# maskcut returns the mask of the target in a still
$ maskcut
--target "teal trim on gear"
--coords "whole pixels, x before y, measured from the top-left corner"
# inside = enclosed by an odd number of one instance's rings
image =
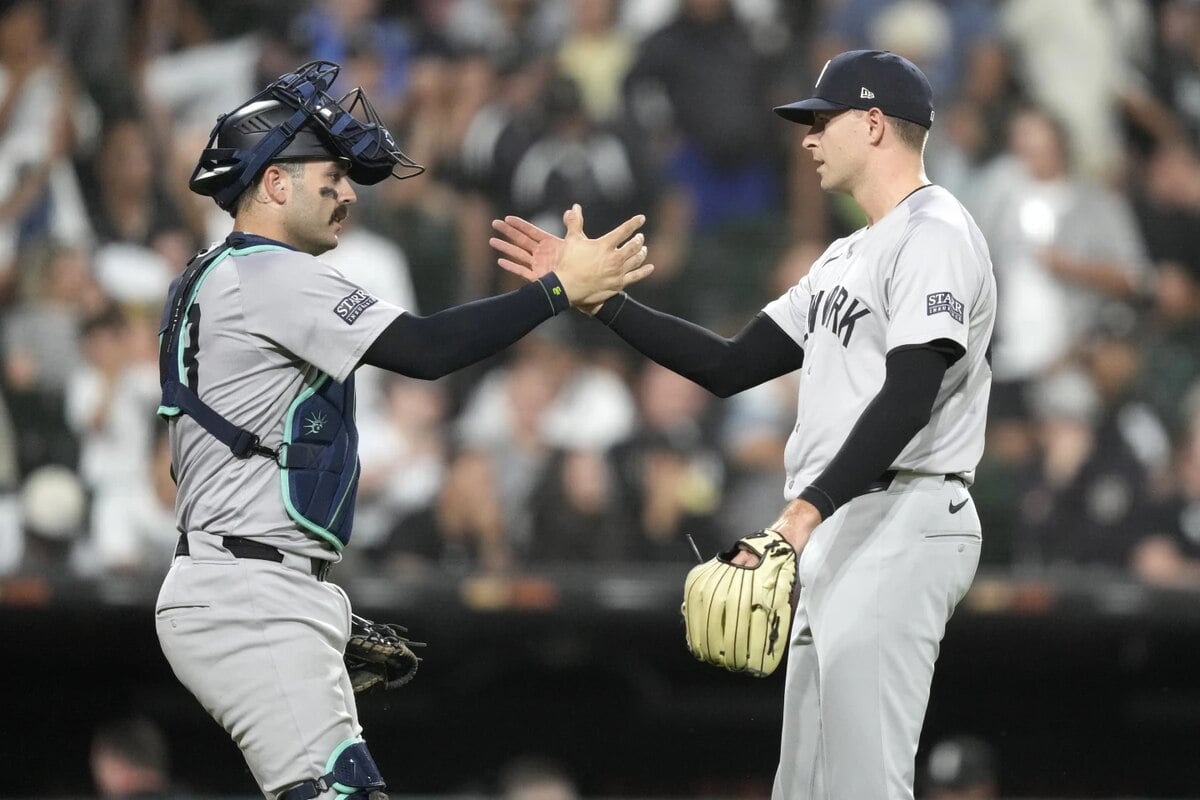
[[[173,417],[177,416],[181,413],[181,409],[176,406],[168,406],[160,405],[155,413],[159,416],[166,417]]]
[[[365,743],[364,739],[360,737],[345,740],[336,747],[328,760],[325,767],[325,772],[327,775],[333,772],[336,763],[341,754],[348,748],[356,744]],[[351,787],[334,781],[330,786],[339,793],[336,800],[345,800],[352,794],[363,788],[361,787]]]
[[[227,258],[241,256],[265,251],[280,250],[288,249],[277,245],[257,245],[240,249],[228,248],[222,252],[210,262],[196,282],[191,295],[187,300],[182,312],[182,328],[180,329],[178,353],[178,373],[180,381],[186,385],[186,377],[187,373],[184,367],[184,354],[186,347],[182,344],[187,342],[190,332],[190,326],[187,321],[187,313],[194,302],[206,278],[211,274],[212,270]]]
[[[327,529],[316,524],[306,518],[294,505],[291,500],[291,486],[289,480],[290,469],[282,464],[280,470],[282,500],[289,517],[306,530],[318,536],[339,552],[346,547],[344,543]],[[304,390],[293,400],[284,418],[282,452],[286,452],[287,448],[292,442],[292,424],[296,409],[308,398],[321,388],[331,377],[324,373],[320,373],[316,381]],[[339,512],[349,492],[348,490],[336,507]],[[338,517],[336,511],[330,524]],[[354,485],[351,481],[350,488]]]

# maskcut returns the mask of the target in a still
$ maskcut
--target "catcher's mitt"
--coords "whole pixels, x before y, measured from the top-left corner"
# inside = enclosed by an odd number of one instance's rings
[[[411,647],[424,647],[425,643],[412,641],[405,636],[407,629],[398,625],[375,623],[357,615],[352,615],[352,631],[345,650],[344,659],[356,694],[375,689],[392,690],[404,685],[414,677],[420,660],[412,651]]]
[[[758,677],[770,676],[780,663],[787,648],[792,617],[792,595],[797,573],[797,559],[795,549],[776,530],[764,529],[743,537],[729,550],[693,568],[687,576],[682,611],[689,649],[697,659],[736,672],[745,672]],[[729,562],[741,548],[759,556],[759,563],[753,567],[735,565]]]

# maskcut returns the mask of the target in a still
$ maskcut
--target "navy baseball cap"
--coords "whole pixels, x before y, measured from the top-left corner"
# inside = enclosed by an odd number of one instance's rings
[[[918,67],[908,60],[892,52],[873,50],[855,50],[841,53],[827,62],[818,77],[812,98],[773,108],[775,112],[787,120],[803,124],[813,125],[814,112],[843,111],[849,109],[866,110],[877,106],[885,115],[907,120],[929,129],[933,120],[932,91],[928,80]]]

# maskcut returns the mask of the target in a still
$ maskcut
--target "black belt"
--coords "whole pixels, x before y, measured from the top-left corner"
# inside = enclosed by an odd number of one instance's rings
[[[284,554],[276,548],[267,544],[240,537],[222,536],[222,546],[237,558],[244,558],[264,560],[280,563],[284,562]],[[328,560],[312,557],[310,561],[311,574],[318,580],[324,581],[332,563]],[[175,552],[175,556],[190,555],[189,544],[186,533],[180,535]]]
[[[898,470],[887,470],[877,479],[872,482],[863,490],[862,494],[866,494],[879,492],[887,490],[900,471]],[[966,486],[966,482],[964,478],[957,474],[947,474],[944,476],[947,481],[953,480]]]

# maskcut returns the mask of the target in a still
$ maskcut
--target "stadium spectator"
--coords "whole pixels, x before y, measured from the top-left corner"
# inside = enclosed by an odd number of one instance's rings
[[[97,793],[100,797],[121,800],[164,798],[175,796],[170,777],[170,758],[166,736],[159,726],[148,718],[139,716],[110,720],[97,728],[92,737],[90,755],[90,769]]]
[[[171,460],[165,426],[159,425],[155,430],[147,455],[147,467],[143,472],[94,497],[90,525],[91,535],[88,548],[89,568],[103,574],[162,574],[168,567],[173,544],[178,538],[175,526],[175,502],[176,488],[171,473]]]
[[[652,362],[644,362],[635,381],[640,424],[631,436],[612,451],[625,503],[636,519],[623,543],[623,559],[634,561],[688,561],[694,557],[683,536],[690,533],[706,559],[726,544],[727,533],[717,530],[716,517],[724,486],[724,462],[713,441],[712,425],[716,414],[711,397],[696,384]]]
[[[1007,152],[995,160],[982,175],[972,211],[988,241],[996,276],[999,299],[993,361],[996,382],[992,396],[1014,391],[1066,360],[1085,336],[1105,297],[1135,297],[1149,269],[1144,244],[1128,199],[1087,180],[1072,165],[1066,130],[1044,109],[1027,106],[1010,119]]]
[[[1114,3],[1097,5],[1089,0],[1057,0],[1051,4],[1038,0],[1009,0],[996,6],[1004,43],[1012,57],[1012,69],[1027,97],[1040,106],[1054,109],[1055,116],[1062,121],[1065,147],[1079,174],[1104,183],[1121,177],[1126,163],[1126,144],[1122,128],[1122,100],[1129,86],[1138,82],[1147,66],[1142,60],[1151,52],[1153,29],[1149,3]],[[1064,37],[1070,37],[1071,47],[1062,47]]]
[[[634,58],[636,45],[632,35],[622,30],[617,24],[618,0],[571,0],[571,27],[558,49],[556,59],[559,71],[577,84],[588,116],[597,123],[615,123],[623,111],[622,84]]]
[[[1153,62],[1149,75],[1149,91],[1173,117],[1160,125],[1159,130],[1166,129],[1166,136],[1174,136],[1176,125],[1189,145],[1194,148],[1200,146],[1200,101],[1197,97],[1196,88],[1200,83],[1200,6],[1192,0],[1167,0],[1159,5],[1157,48],[1153,48]]]
[[[646,208],[651,195],[652,183],[646,176],[648,169],[632,145],[614,132],[594,125],[585,108],[579,86],[569,77],[555,73],[548,80],[541,101],[541,126],[513,169],[511,193],[514,212],[561,231],[561,211],[575,201],[588,209],[588,224],[605,231],[621,221],[629,208]]]
[[[156,306],[170,283],[195,251],[204,232],[190,230],[169,193],[158,184],[161,174],[155,156],[155,149],[142,120],[127,115],[109,122],[103,131],[93,167],[94,172],[90,203],[91,223],[97,240],[94,256],[96,278],[109,296],[120,301]]]
[[[1160,146],[1149,156],[1144,178],[1134,198],[1141,228],[1155,266],[1153,276],[1145,290],[1150,307],[1148,329],[1139,344],[1143,354],[1143,369],[1139,381],[1139,394],[1153,406],[1175,436],[1185,435],[1187,424],[1181,402],[1192,384],[1200,375],[1200,259],[1195,243],[1195,232],[1200,229],[1200,163],[1192,147],[1179,143]]]
[[[362,465],[356,514],[356,544],[371,550],[388,548],[389,539],[414,544],[417,537],[407,534],[407,518],[429,513],[437,497],[449,467],[450,447],[447,428],[449,409],[448,388],[444,381],[430,382],[387,374],[382,383],[384,403],[381,417],[373,422],[370,434],[360,437],[360,457]]]
[[[1170,446],[1165,429],[1149,408],[1132,397],[1131,390],[1139,365],[1131,330],[1110,328],[1093,335],[1077,370],[1063,370],[1039,380],[1034,386],[1033,403],[1041,455],[1038,481],[1021,500],[1023,535],[1029,537],[1029,552],[1035,552],[1042,566],[1097,565],[1116,571],[1128,570],[1137,544],[1145,534],[1152,508],[1151,477],[1165,472]]]
[[[117,305],[110,306],[84,320],[81,331],[87,364],[71,379],[66,396],[67,418],[80,443],[79,473],[92,497],[91,519],[93,525],[113,523],[122,519],[123,510],[140,486],[149,485],[147,456],[151,451],[154,417],[160,396],[153,336],[139,320],[131,320]],[[106,531],[105,536],[123,535],[125,531]],[[90,566],[104,568],[112,564],[92,562]]]
[[[618,562],[635,557],[625,545],[637,523],[627,513],[619,491],[613,466],[604,451],[585,449],[552,451],[538,484],[531,493],[531,531],[523,562],[531,564]]]
[[[6,310],[0,322],[0,351],[3,357],[3,378],[15,433],[15,453],[22,475],[47,462],[75,466],[78,455],[78,443],[65,418],[65,401],[68,384],[84,365],[79,332],[81,320],[104,300],[90,277],[89,251],[69,247],[55,247],[29,253],[28,262],[32,265],[27,273],[19,300]]]
[[[88,140],[94,133],[96,114],[89,97],[77,88],[68,67],[59,61],[47,31],[46,7],[32,0],[20,0],[0,6],[0,302],[7,298],[18,278],[20,248],[52,241],[77,246],[89,245],[91,236],[82,194],[70,157],[78,142]]]
[[[390,570],[401,573],[432,566],[456,574],[480,572],[503,573],[515,566],[507,528],[497,465],[487,452],[476,450],[463,450],[450,456],[445,474],[433,502],[398,520],[381,550]]]
[[[570,319],[550,321],[514,345],[510,362],[487,373],[469,394],[455,425],[458,442],[465,448],[487,452],[494,461],[509,535],[518,553],[527,552],[531,524],[530,509],[534,490],[555,449],[604,451],[625,438],[634,429],[636,414],[633,397],[621,380],[606,369],[594,366],[581,357]]]
[[[477,55],[459,60],[459,68],[463,70],[462,82],[467,84],[467,96],[481,101],[475,108],[463,108],[454,112],[469,119],[463,126],[459,149],[451,168],[460,197],[458,205],[459,249],[463,269],[459,290],[467,298],[489,293],[498,279],[491,265],[491,252],[487,245],[488,221],[495,216],[495,210],[512,208],[512,178],[517,164],[537,134],[538,106],[549,73],[547,61],[524,52],[517,52],[497,63]]]
[[[779,230],[781,152],[769,127],[761,123],[761,108],[768,108],[778,73],[775,58],[760,49],[727,0],[684,0],[674,20],[642,41],[625,81],[626,104],[633,122],[664,171],[660,198],[649,218],[653,227],[647,234],[655,249],[656,273],[642,285],[643,294],[663,310],[716,326],[752,307],[757,310]],[[725,269],[736,259],[739,281],[731,283]]]
[[[1133,573],[1150,584],[1179,589],[1200,589],[1200,384],[1196,384],[1186,397],[1188,423],[1184,434],[1179,440],[1170,474],[1171,482],[1165,497],[1159,501],[1145,525],[1147,535],[1136,545],[1132,558]]]

